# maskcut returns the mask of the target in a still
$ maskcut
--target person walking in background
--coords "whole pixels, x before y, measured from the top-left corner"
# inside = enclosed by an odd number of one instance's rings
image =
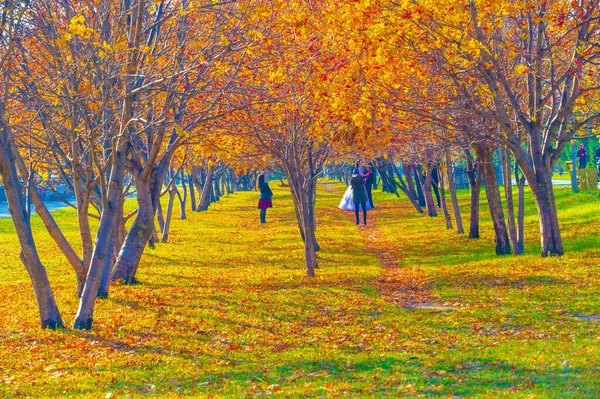
[[[587,159],[588,155],[584,147],[584,144],[580,144],[580,147],[577,153],[577,155],[579,162],[579,169],[585,169],[587,164]]]
[[[266,211],[268,208],[272,208],[272,199],[273,193],[268,184],[265,180],[264,174],[260,174],[258,178],[259,194],[260,192],[259,198],[258,209],[260,209],[260,223],[262,224],[266,223]]]
[[[359,174],[355,174],[352,178],[351,183],[353,201],[356,220],[356,224],[358,225],[360,220],[359,217],[359,208],[362,207],[363,213],[363,221],[366,226],[367,219],[367,193],[365,187],[365,180],[363,176]]]
[[[370,207],[373,208],[374,206],[372,196],[372,191],[375,180],[375,172],[372,163],[368,163],[370,164],[367,164],[367,171],[365,179],[365,186]]]

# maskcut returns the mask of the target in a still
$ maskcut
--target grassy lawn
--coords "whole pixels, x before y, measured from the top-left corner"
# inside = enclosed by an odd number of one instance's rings
[[[18,246],[10,220],[0,218],[0,285],[5,293],[0,301],[0,397],[224,397],[270,396],[291,397],[435,397],[596,398],[600,396],[600,323],[584,317],[600,313],[600,235],[598,193],[571,194],[568,187],[556,189],[566,255],[560,258],[540,259],[537,223],[532,197],[527,197],[526,256],[494,256],[488,208],[482,207],[482,239],[470,240],[445,229],[443,217],[430,218],[416,214],[406,200],[375,192],[377,227],[394,249],[400,291],[418,277],[425,282],[421,288],[443,308],[432,309],[404,306],[377,291],[384,272],[376,255],[367,250],[365,238],[374,227],[358,228],[336,206],[345,187],[334,183],[318,194],[318,238],[322,247],[316,279],[304,278],[303,253],[289,192],[272,181],[275,208],[267,213],[268,225],[258,225],[257,193],[238,193],[224,198],[204,213],[188,213],[188,221],[174,220],[169,242],[146,252],[139,270],[140,286],[113,286],[109,299],[97,303],[93,331],[40,331],[31,285],[19,258]],[[71,324],[76,311],[75,276],[43,230],[40,220],[34,217],[40,253],[49,273],[65,322]],[[75,241],[76,215],[72,210],[59,210],[54,214]],[[468,191],[459,193],[464,220],[468,225]]]

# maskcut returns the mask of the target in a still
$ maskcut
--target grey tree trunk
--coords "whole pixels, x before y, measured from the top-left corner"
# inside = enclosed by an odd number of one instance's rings
[[[453,165],[450,150],[448,147],[445,151],[446,167],[449,193],[450,193],[452,209],[453,212],[458,234],[464,234],[464,229],[461,215],[456,192],[453,175],[452,168]]]
[[[8,127],[4,124],[3,109],[0,108],[0,173],[4,186],[9,210],[21,247],[21,259],[30,276],[39,310],[40,320],[42,328],[58,329],[64,326],[46,271],[39,257],[32,233],[29,217],[26,211],[25,203],[21,194],[22,191],[17,172],[15,159],[9,137]]]
[[[515,176],[517,184],[518,192],[518,203],[517,226],[517,239],[516,246],[514,249],[515,253],[524,253],[524,216],[525,212],[524,199],[524,188],[526,180],[524,176],[519,176],[519,169],[518,164],[515,163]]]
[[[202,188],[201,194],[198,206],[196,211],[206,211],[210,204],[213,186],[213,183],[212,183],[214,171],[213,168],[209,168],[206,175],[203,187]]]
[[[107,200],[102,212],[99,227],[97,233],[94,249],[85,284],[73,326],[74,329],[91,329],[93,322],[93,314],[95,303],[99,288],[104,264],[107,257],[112,256],[109,252],[111,238],[115,224],[117,214],[117,210],[122,209],[119,204],[122,200],[125,159],[128,148],[128,142],[122,135],[117,142],[112,164],[108,187]]]
[[[187,186],[185,180],[185,175],[182,167],[182,169],[180,173],[180,179],[182,187],[183,195],[180,194],[178,189],[177,191],[180,207],[180,219],[185,221],[187,217],[186,213],[187,193]]]
[[[174,182],[173,182],[169,191],[169,196],[166,213],[165,218],[164,227],[162,231],[161,242],[165,243],[168,242],[169,233],[172,216],[175,196],[176,194],[176,187]]]
[[[512,173],[510,151],[504,147],[500,149],[500,154],[505,195],[507,212],[507,218],[509,237],[513,250],[514,255],[518,255],[522,254],[518,247],[517,228],[514,211],[514,203],[512,189]]]
[[[437,166],[438,170],[439,181],[439,185],[438,189],[440,194],[441,201],[441,205],[445,220],[447,229],[450,230],[453,228],[452,223],[452,218],[448,210],[445,192],[445,188],[444,177],[443,171],[440,170],[439,166]]]
[[[192,211],[196,211],[197,207],[196,203],[196,199],[194,183],[195,178],[193,177],[193,173],[190,173],[188,182],[189,182],[191,209]]]
[[[481,164],[478,162],[476,167],[469,151],[466,151],[467,159],[467,173],[469,182],[470,194],[470,214],[469,239],[477,239],[480,237],[479,230],[479,212],[480,196],[482,181],[482,177]]]
[[[419,179],[421,186],[422,192],[423,192],[428,213],[428,216],[433,217],[437,217],[437,210],[433,198],[431,185],[432,183],[432,179],[431,168],[424,178],[421,174]],[[430,169],[432,164],[431,164],[429,165]]]
[[[495,247],[497,255],[505,255],[511,253],[511,248],[504,216],[496,172],[493,162],[492,151],[480,145],[478,151],[483,167],[485,181],[486,195],[493,224],[495,233]]]
[[[154,210],[150,185],[148,181],[144,179],[136,179],[138,211],[135,219],[128,233],[124,243],[117,258],[114,270],[112,276],[112,281],[119,281],[128,284],[135,284],[135,275],[145,247],[149,240],[153,230],[154,214]]]

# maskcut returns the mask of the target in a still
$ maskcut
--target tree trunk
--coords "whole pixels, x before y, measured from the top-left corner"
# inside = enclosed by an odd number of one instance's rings
[[[202,188],[201,194],[198,206],[196,211],[205,211],[209,208],[212,193],[213,185],[212,181],[214,171],[213,168],[209,168],[206,175],[203,187]]]
[[[56,329],[64,327],[62,319],[47,276],[46,270],[41,262],[33,237],[29,218],[21,192],[22,192],[17,173],[15,159],[10,142],[8,128],[4,123],[2,109],[0,109],[0,173],[4,186],[9,210],[21,247],[21,259],[30,277],[38,306],[41,324],[42,328]]]
[[[102,271],[100,283],[97,295],[97,298],[107,299],[109,295],[109,290],[111,279],[111,273],[112,267],[115,261],[114,252],[114,247],[115,241],[113,232],[110,239],[108,252],[108,256],[105,257],[104,262],[102,267]]]
[[[433,198],[431,185],[432,179],[431,168],[424,178],[421,174],[419,177],[423,194],[424,194],[426,207],[428,212],[428,216],[433,217],[437,217],[437,210]],[[428,165],[431,167],[432,164]]]
[[[557,255],[563,255],[564,253],[558,222],[555,199],[550,174],[545,170],[538,170],[536,174],[537,176],[537,183],[530,186],[534,195],[540,223],[541,247],[541,254],[543,257]]]
[[[514,203],[512,189],[512,173],[510,153],[507,148],[503,147],[500,150],[500,154],[505,195],[506,201],[508,229],[510,241],[515,255],[519,255],[523,253],[519,251],[518,246],[517,229],[514,211]]]
[[[451,203],[457,229],[457,234],[464,234],[464,229],[456,192],[453,175],[453,167],[450,149],[447,148],[445,151],[446,164],[446,168],[448,183],[448,187],[451,198]]]
[[[115,153],[113,155],[113,164],[111,170],[106,204],[103,208],[91,262],[89,267],[85,285],[80,301],[78,310],[73,325],[73,329],[91,329],[93,321],[93,314],[95,302],[100,284],[102,271],[106,257],[110,257],[109,249],[110,239],[114,228],[117,209],[123,209],[119,207],[119,201],[122,201],[124,169],[128,143],[125,137],[121,137],[117,142]]]
[[[438,170],[439,180],[439,185],[438,189],[440,193],[441,201],[441,206],[444,216],[446,224],[447,229],[450,230],[453,228],[452,223],[452,219],[450,214],[448,210],[445,192],[444,175],[442,170],[441,172],[438,164],[436,166]]]
[[[480,237],[479,232],[479,212],[480,196],[482,181],[482,177],[481,164],[479,163],[475,164],[469,150],[466,151],[467,165],[467,174],[469,182],[470,194],[470,216],[469,239],[477,239]]]
[[[415,178],[415,182],[418,199],[418,202],[421,207],[425,207],[427,205],[426,202],[421,183],[422,179],[422,175],[419,167],[414,166],[410,168],[413,173]]]
[[[393,168],[395,173],[398,178],[399,182],[396,182],[397,186],[401,189],[408,198],[413,206],[420,214],[424,213],[423,209],[418,204],[416,195],[414,191],[414,185],[411,193],[411,187],[412,181],[408,184],[405,183],[400,172],[393,161],[391,161]],[[406,170],[404,170],[405,176],[406,174]]]
[[[77,296],[80,297],[85,283],[86,275],[86,270],[83,263],[66,238],[34,186],[30,190],[30,196],[36,212],[41,219],[49,234],[53,239],[75,272],[77,281]],[[16,159],[16,164],[24,180],[29,180],[28,171],[24,163],[19,154],[15,151],[13,146],[11,150]]]
[[[190,195],[191,209],[192,211],[196,211],[197,207],[196,202],[195,188],[194,183],[195,178],[193,177],[193,173],[190,173],[188,182],[189,182]]]
[[[182,168],[180,175],[180,178],[182,187],[183,195],[180,195],[178,189],[177,192],[180,205],[180,219],[182,220],[186,220],[187,218],[186,212],[187,192],[187,186],[185,180],[185,175]]]
[[[117,259],[114,271],[112,275],[112,281],[120,281],[126,284],[131,284],[135,283],[135,275],[145,247],[149,240],[152,233],[152,228],[154,220],[154,208],[152,202],[151,188],[149,182],[143,179],[136,179],[138,210],[136,217],[132,226],[128,233]]]
[[[168,239],[173,210],[174,202],[176,191],[175,182],[173,182],[172,186],[169,191],[169,198],[167,206],[166,214],[165,219],[164,228],[162,231],[161,242],[165,243],[168,242]]]
[[[519,167],[517,163],[515,163],[515,176],[517,184],[518,190],[518,204],[517,227],[517,238],[516,247],[514,248],[515,254],[519,253],[520,254],[524,254],[524,216],[525,212],[524,201],[524,191],[525,181],[526,181],[524,176],[519,176],[519,172],[518,174]]]
[[[497,255],[503,255],[511,253],[510,241],[509,241],[507,228],[505,222],[499,188],[495,168],[493,162],[492,151],[482,146],[478,147],[478,153],[482,162],[485,181],[486,195],[493,224],[495,233],[495,246]]]

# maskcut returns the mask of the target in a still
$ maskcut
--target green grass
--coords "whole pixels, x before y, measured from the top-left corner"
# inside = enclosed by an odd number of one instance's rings
[[[0,285],[5,287],[0,306],[0,397],[214,397],[241,397],[264,395],[287,397],[436,397],[595,398],[600,396],[600,323],[571,317],[600,313],[598,193],[570,194],[568,187],[556,190],[566,255],[560,258],[539,258],[539,236],[533,200],[527,195],[526,256],[494,256],[491,225],[483,197],[481,239],[471,240],[446,229],[442,217],[430,218],[416,214],[406,200],[376,191],[376,217],[386,239],[399,249],[398,273],[409,280],[414,275],[424,276],[431,296],[453,308],[449,310],[406,309],[380,295],[375,285],[382,272],[377,257],[365,249],[364,229],[358,229],[336,207],[344,187],[334,184],[335,193],[320,189],[318,199],[319,268],[315,279],[305,278],[302,247],[288,190],[273,186],[275,208],[267,212],[268,225],[258,224],[257,193],[238,193],[224,198],[204,213],[188,213],[188,221],[174,220],[169,242],[146,252],[139,270],[140,286],[111,286],[110,298],[97,304],[93,331],[40,331],[29,276],[18,260],[18,245],[9,219],[0,219]],[[74,275],[34,216],[37,241],[66,323],[72,322],[77,306]],[[71,239],[77,240],[75,212],[61,209],[55,213]],[[468,192],[461,191],[460,202],[466,206]],[[468,207],[462,207],[464,222],[468,223]]]

